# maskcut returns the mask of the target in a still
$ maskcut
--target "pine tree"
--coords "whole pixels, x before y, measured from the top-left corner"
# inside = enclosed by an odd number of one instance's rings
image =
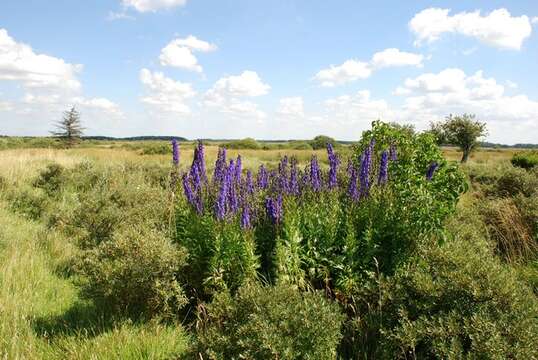
[[[70,147],[79,142],[82,135],[84,129],[81,125],[80,118],[80,114],[74,106],[68,111],[64,111],[64,115],[62,120],[56,123],[57,131],[52,131],[51,134],[56,137],[64,141],[67,146]]]

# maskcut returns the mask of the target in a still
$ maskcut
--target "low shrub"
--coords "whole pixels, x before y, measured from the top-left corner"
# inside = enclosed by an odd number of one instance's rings
[[[527,286],[517,279],[515,272],[492,257],[484,241],[476,243],[454,240],[441,247],[436,247],[423,251],[419,258],[398,270],[394,277],[380,279],[378,286],[370,287],[364,286],[361,291],[370,293],[357,295],[365,302],[354,305],[363,311],[355,320],[355,341],[361,345],[353,348],[353,342],[348,342],[346,348],[349,352],[345,358],[365,357],[362,349],[369,349],[363,344],[370,344],[370,357],[384,359],[431,358],[443,358],[458,359],[463,358],[530,359],[538,357],[538,301]]]
[[[178,280],[178,276],[185,264],[186,254],[182,249],[172,244],[163,234],[138,227],[134,227],[115,234],[112,240],[105,242],[94,248],[81,253],[75,265],[75,271],[79,276],[79,283],[83,297],[93,300],[99,307],[131,316],[173,316],[188,302]]]
[[[43,192],[36,189],[24,187],[20,189],[12,189],[7,195],[12,210],[32,220],[38,220],[45,214],[50,204],[47,197]]]
[[[167,144],[163,144],[159,143],[160,144],[144,144],[141,151],[141,155],[165,155],[170,153],[170,151],[171,147]]]
[[[328,143],[335,147],[338,145],[335,139],[324,135],[319,135],[315,137],[310,141],[309,142],[311,147],[315,150],[321,149],[325,149]]]
[[[522,152],[514,154],[511,160],[511,162],[515,167],[519,167],[525,169],[530,169],[536,167],[538,164],[538,152],[536,151],[529,151],[527,152]]]
[[[512,197],[521,194],[528,197],[538,193],[538,177],[535,173],[529,172],[519,168],[507,167],[504,172],[502,172],[492,188],[486,194],[490,196],[503,197]]]
[[[58,194],[61,187],[64,182],[65,182],[64,169],[61,165],[54,163],[48,165],[45,169],[41,171],[38,177],[33,184],[35,187],[43,189],[49,196],[54,196]]]
[[[198,350],[200,358],[221,359],[336,359],[336,349],[341,337],[340,329],[344,317],[341,313],[338,305],[327,300],[320,292],[300,292],[293,288],[285,285],[271,287],[249,284],[241,288],[234,298],[227,293],[220,293],[202,314],[202,324],[198,339]]]

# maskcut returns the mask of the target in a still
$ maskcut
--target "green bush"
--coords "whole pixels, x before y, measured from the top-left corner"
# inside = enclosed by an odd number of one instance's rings
[[[514,271],[495,260],[483,242],[471,243],[460,241],[452,241],[441,247],[433,247],[423,252],[417,260],[402,268],[381,287],[379,303],[380,312],[371,317],[362,317],[371,322],[370,326],[379,326],[380,341],[377,347],[378,358],[468,358],[529,359],[538,357],[538,301],[529,289],[517,279]]]
[[[530,169],[537,166],[538,164],[538,152],[534,151],[530,151],[528,152],[522,152],[514,154],[511,160],[511,162],[514,166],[519,167],[525,169]]]
[[[145,144],[142,146],[141,155],[166,155],[170,154],[171,150],[171,145],[159,143],[157,144]]]
[[[36,189],[23,187],[22,189],[12,189],[7,195],[12,210],[29,218],[29,219],[36,220],[40,219],[46,212],[50,205],[47,196],[42,192]]]
[[[322,135],[318,135],[312,140],[310,142],[311,147],[315,150],[320,149],[324,149],[326,148],[328,143],[329,143],[334,147],[338,146],[336,140],[330,137]]]
[[[178,276],[185,264],[186,254],[183,250],[175,246],[164,236],[158,232],[135,227],[115,234],[112,240],[105,242],[90,250],[83,251],[75,265],[75,271],[79,276],[79,283],[83,297],[91,299],[101,308],[129,315],[150,317],[158,315],[163,316],[173,316],[188,302],[178,280]]]
[[[310,144],[306,141],[292,141],[290,142],[289,143],[289,148],[296,150],[312,150],[313,148],[311,144]]]
[[[199,333],[199,355],[212,359],[336,359],[336,349],[341,337],[340,330],[344,316],[340,313],[338,305],[327,300],[320,293],[300,292],[288,286],[280,285],[273,287],[265,287],[250,284],[242,287],[234,298],[225,292],[217,296],[202,315],[202,329]]]
[[[35,187],[43,189],[49,196],[54,196],[58,194],[63,183],[65,182],[64,169],[61,165],[54,163],[49,165],[42,171],[41,171],[38,177],[33,184]]]
[[[223,144],[222,146],[228,149],[249,149],[256,150],[261,148],[261,146],[255,139],[251,138],[246,138],[244,139],[231,141]]]
[[[538,177],[535,173],[526,171],[521,168],[507,168],[503,171],[490,191],[486,192],[487,195],[501,197],[512,197],[521,194],[528,197],[538,193]]]

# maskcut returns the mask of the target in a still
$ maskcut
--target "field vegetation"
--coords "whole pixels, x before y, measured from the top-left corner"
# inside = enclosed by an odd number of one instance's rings
[[[470,154],[467,163],[459,164],[463,152],[454,147],[438,147],[434,133],[416,133],[412,129],[376,122],[354,144],[340,144],[328,139],[267,143],[249,139],[231,142],[102,141],[86,139],[69,149],[62,148],[55,139],[0,139],[0,357],[10,359],[463,359],[538,359],[538,168],[531,165],[534,153],[517,149],[480,149]]]

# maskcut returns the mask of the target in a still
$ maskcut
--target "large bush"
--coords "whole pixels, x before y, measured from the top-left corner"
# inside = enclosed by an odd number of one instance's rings
[[[222,293],[202,312],[202,326],[199,332],[199,352],[204,358],[217,359],[336,359],[336,349],[341,337],[340,330],[344,316],[340,313],[339,306],[325,299],[322,293],[300,292],[290,286],[280,285],[273,287],[265,287],[250,284],[241,288],[234,298],[227,293]]]
[[[185,264],[186,254],[183,250],[174,245],[163,235],[155,231],[143,230],[137,227],[115,234],[113,239],[102,243],[92,249],[82,252],[75,267],[77,273],[80,277],[79,283],[81,287],[83,296],[93,300],[102,308],[124,314],[136,316],[174,315],[186,304],[187,300],[181,287],[178,278]]]
[[[530,169],[535,167],[538,166],[538,152],[534,151],[531,151],[527,152],[523,152],[517,153],[512,157],[511,162],[514,166],[526,169]]]
[[[423,253],[417,261],[399,270],[395,277],[388,280],[388,286],[383,300],[380,350],[385,358],[469,358],[529,359],[538,357],[538,302],[528,288],[517,279],[513,271],[491,258],[491,253],[479,244],[452,242],[440,248],[435,247]]]

